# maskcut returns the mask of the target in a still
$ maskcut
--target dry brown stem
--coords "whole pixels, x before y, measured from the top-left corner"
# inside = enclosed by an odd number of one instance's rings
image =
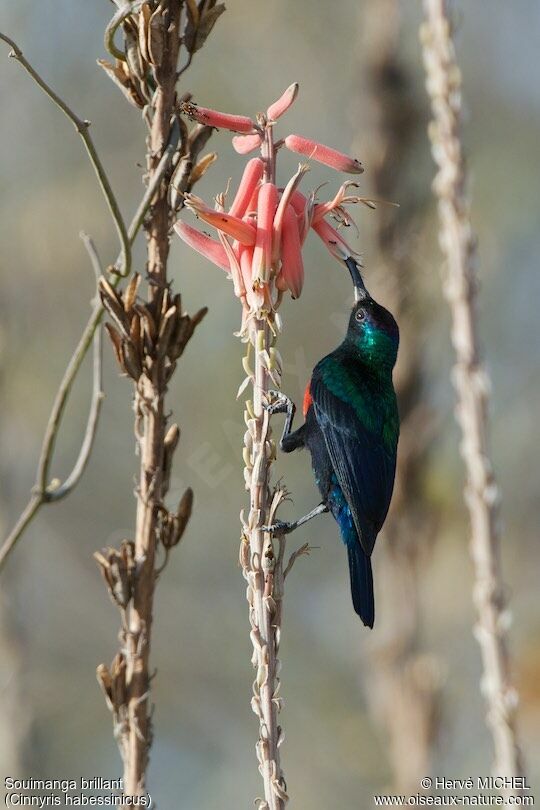
[[[433,119],[429,129],[433,154],[438,170],[434,183],[440,218],[440,245],[446,260],[444,288],[452,319],[451,337],[456,356],[453,379],[457,395],[456,415],[462,432],[461,451],[466,471],[465,499],[471,522],[470,548],[474,567],[475,584],[473,594],[477,612],[477,621],[474,632],[480,646],[483,664],[482,690],[487,701],[487,722],[492,734],[495,749],[494,774],[507,777],[522,775],[523,768],[516,732],[517,692],[512,684],[507,643],[508,612],[505,599],[500,558],[499,491],[492,467],[489,443],[489,380],[481,356],[478,333],[476,240],[472,229],[467,191],[467,173],[460,135],[461,113],[461,76],[456,60],[447,5],[443,0],[424,0],[425,20],[421,33],[427,88],[431,101]]]
[[[106,325],[121,371],[135,382],[135,433],[140,463],[134,540],[124,540],[118,550],[110,548],[96,554],[107,588],[121,615],[120,649],[109,668],[100,664],[97,675],[113,717],[115,734],[124,763],[124,791],[128,796],[146,793],[146,772],[152,739],[150,650],[155,582],[166,564],[170,550],[180,542],[191,513],[193,493],[188,489],[173,512],[165,504],[174,452],[179,441],[178,425],[168,427],[165,403],[168,383],[193,332],[206,313],[204,308],[191,317],[183,311],[180,294],[173,295],[167,270],[170,231],[183,198],[202,173],[191,171],[212,130],[198,125],[190,132],[178,115],[179,101],[176,90],[180,47],[190,24],[202,26],[205,14],[201,11],[193,23],[180,0],[148,0],[121,7],[108,27],[105,42],[117,59],[114,65],[101,61],[102,66],[134,106],[140,108],[150,131],[147,140],[147,181],[153,192],[149,211],[144,224],[147,236],[147,297],[140,292],[141,277],[135,274],[121,295],[103,276],[100,281],[100,298],[112,321]],[[119,26],[123,33],[123,51],[113,39]],[[164,553],[164,563],[157,565],[158,548]],[[163,170],[163,162],[172,145],[172,154]],[[206,3],[207,12],[215,3]]]

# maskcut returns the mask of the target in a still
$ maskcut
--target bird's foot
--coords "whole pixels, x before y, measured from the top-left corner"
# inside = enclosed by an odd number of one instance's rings
[[[296,523],[291,523],[283,521],[277,521],[269,526],[263,526],[261,527],[263,531],[268,532],[276,536],[285,535],[293,531],[296,527]]]
[[[292,405],[292,401],[284,393],[272,389],[267,392],[267,401],[264,406],[270,415],[278,413],[287,413]]]

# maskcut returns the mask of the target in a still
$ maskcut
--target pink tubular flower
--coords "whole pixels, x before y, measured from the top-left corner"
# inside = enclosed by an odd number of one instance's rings
[[[273,224],[278,202],[278,192],[274,183],[268,182],[262,185],[258,195],[257,218],[257,235],[253,257],[252,272],[252,279],[253,287],[258,287],[268,282],[272,266],[272,246]]]
[[[333,256],[342,261],[357,254],[349,246],[346,241],[342,238],[337,230],[324,220],[322,220],[312,226],[314,230],[324,243]]]
[[[260,147],[262,140],[261,134],[255,134],[241,135],[233,136],[232,141],[233,147],[237,153],[243,155],[249,153],[255,149]]]
[[[261,180],[264,167],[263,161],[259,158],[253,158],[247,163],[237,192],[233,202],[229,210],[230,215],[242,218],[249,209],[249,206],[255,191]]]
[[[228,272],[230,271],[229,260],[222,245],[179,219],[174,226],[176,232],[186,244],[192,248],[219,267]]]
[[[300,182],[303,176],[310,168],[305,164],[301,164],[295,175],[290,179],[282,193],[275,215],[273,226],[273,248],[272,255],[274,264],[279,260],[279,253],[281,241],[281,232],[283,225],[285,213]]]
[[[299,83],[293,83],[286,89],[280,98],[267,108],[267,117],[269,121],[277,121],[292,105],[296,99],[299,89]]]
[[[331,201],[318,201],[317,190],[305,195],[298,188],[310,166],[302,164],[282,189],[275,182],[276,158],[280,146],[338,170],[358,174],[364,171],[359,161],[332,148],[295,134],[288,135],[282,140],[273,139],[274,124],[293,105],[298,93],[298,84],[291,84],[280,98],[268,107],[266,115],[259,114],[255,122],[247,117],[231,115],[184,103],[182,110],[199,122],[241,133],[231,138],[237,153],[246,154],[260,146],[262,156],[248,159],[229,210],[225,210],[225,194],[217,195],[215,209],[210,208],[200,198],[188,193],[184,195],[186,208],[218,230],[219,242],[182,222],[175,223],[175,230],[186,243],[230,274],[233,282],[235,295],[241,300],[243,309],[241,335],[245,338],[255,319],[266,319],[273,330],[279,329],[279,317],[275,314],[283,292],[290,291],[293,298],[300,297],[304,281],[304,266],[302,258],[302,247],[310,231],[314,230],[333,257],[341,262],[357,254],[347,243],[339,227],[354,224],[346,206],[360,203],[374,208],[374,201],[348,191],[358,183],[349,180],[342,184]],[[338,227],[331,227],[330,216],[336,221]]]
[[[313,215],[313,208],[312,199],[308,200],[301,192],[295,190],[291,196],[291,204],[297,215],[298,221],[300,239],[302,246],[307,236],[312,223]]]
[[[209,208],[200,198],[192,194],[184,194],[186,208],[192,210],[196,215],[199,218],[235,239],[245,245],[251,245],[255,244],[256,238],[256,229],[248,223],[244,222],[241,218],[224,212]]]
[[[200,123],[220,129],[222,128],[231,131],[246,134],[255,132],[255,123],[249,118],[245,116],[235,115],[224,113],[197,105],[190,102],[183,102],[180,106],[180,110],[190,118]]]
[[[362,165],[358,160],[336,150],[311,140],[295,134],[290,134],[284,140],[284,144],[289,150],[315,160],[339,171],[351,173],[363,173],[364,170]]]
[[[281,269],[276,283],[279,289],[289,289],[294,299],[300,296],[304,280],[304,272],[297,216],[292,206],[288,205],[285,212],[281,234]]]

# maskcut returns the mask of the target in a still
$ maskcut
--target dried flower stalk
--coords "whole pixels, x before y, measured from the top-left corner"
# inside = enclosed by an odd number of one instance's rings
[[[399,201],[400,209],[386,204],[378,205],[369,234],[371,263],[378,268],[376,279],[400,327],[400,351],[393,378],[400,410],[400,444],[393,500],[385,525],[377,566],[383,607],[379,630],[368,639],[370,677],[365,680],[366,693],[376,721],[384,739],[397,793],[415,794],[421,779],[431,773],[432,756],[440,725],[441,663],[422,643],[421,583],[427,572],[437,521],[433,506],[427,503],[422,480],[429,448],[434,432],[435,418],[426,405],[423,347],[426,310],[422,305],[421,273],[415,248],[417,232],[430,199],[429,190],[410,182],[419,168],[415,146],[422,135],[424,123],[409,72],[399,50],[402,14],[400,0],[382,0],[375,6],[363,6],[360,16],[360,68],[363,84],[360,96],[363,113],[367,109],[367,125],[359,140],[359,150],[369,167],[370,193],[377,199]]]
[[[114,732],[124,764],[124,792],[132,796],[146,793],[146,773],[152,739],[150,652],[154,591],[157,579],[166,564],[171,550],[180,542],[190,517],[194,493],[188,488],[173,511],[165,505],[174,454],[181,434],[177,424],[169,426],[165,403],[168,384],[194,331],[206,313],[206,307],[191,317],[183,311],[181,295],[173,294],[167,268],[171,228],[186,194],[214,160],[213,154],[198,158],[212,131],[209,126],[198,124],[190,132],[179,114],[181,99],[177,98],[178,64],[182,42],[186,49],[189,63],[194,52],[201,47],[223,7],[211,0],[203,4],[183,4],[175,0],[144,0],[120,7],[106,29],[105,42],[116,62],[99,61],[109,77],[118,85],[130,103],[141,111],[148,128],[146,180],[154,192],[144,224],[147,236],[147,292],[142,296],[140,275],[136,272],[121,294],[108,279],[101,277],[99,285],[100,299],[110,318],[107,329],[121,372],[134,382],[135,435],[141,467],[136,491],[137,507],[134,540],[125,539],[118,550],[109,547],[95,555],[110,595],[121,615],[120,648],[110,667],[100,664],[96,673],[113,717]],[[114,37],[121,29],[123,41],[121,46]],[[165,559],[158,563],[159,550]]]
[[[465,497],[471,521],[471,550],[475,579],[473,596],[477,611],[475,634],[481,649],[483,664],[482,690],[487,701],[487,722],[493,737],[495,753],[494,774],[514,778],[524,772],[517,740],[516,725],[517,692],[512,683],[510,661],[507,645],[508,612],[504,593],[500,558],[499,491],[492,467],[489,444],[489,379],[481,357],[478,334],[476,240],[471,225],[467,187],[467,175],[460,135],[461,111],[461,79],[451,34],[451,25],[445,0],[424,0],[425,22],[421,30],[427,90],[431,100],[433,119],[429,129],[434,159],[438,167],[434,188],[438,201],[440,224],[440,245],[446,260],[444,293],[449,305],[452,319],[451,337],[456,356],[453,379],[457,395],[456,415],[462,432],[461,451],[467,474]]]
[[[40,507],[64,498],[77,486],[92,451],[103,394],[101,388],[101,322],[105,309],[113,321],[106,326],[122,372],[135,382],[136,437],[141,461],[135,539],[123,541],[119,550],[107,549],[95,555],[111,597],[121,612],[121,647],[110,668],[100,664],[97,675],[113,717],[115,735],[124,761],[124,788],[129,796],[144,793],[149,748],[151,743],[149,654],[155,580],[166,564],[170,551],[180,542],[192,511],[193,493],[189,488],[174,511],[167,510],[163,501],[168,489],[173,455],[179,439],[178,426],[167,427],[164,403],[167,385],[186,346],[207,309],[190,316],[183,311],[180,295],[172,295],[167,273],[170,230],[184,197],[215,159],[213,153],[198,159],[213,130],[201,124],[189,130],[181,118],[175,84],[204,42],[225,7],[213,0],[185,5],[177,0],[139,0],[122,4],[106,29],[105,42],[116,62],[98,61],[134,107],[140,109],[149,129],[146,179],[147,189],[127,229],[109,181],[89,133],[90,123],[76,115],[39,75],[10,38],[0,33],[0,38],[12,47],[11,54],[72,122],[86,148],[119,235],[120,256],[104,273],[93,241],[85,234],[81,234],[99,284],[99,297],[60,384],[45,433],[32,497],[0,550],[1,567]],[[49,480],[55,445],[74,380],[92,343],[94,347],[94,385],[87,427],[75,465],[64,481]],[[116,290],[121,280],[130,274],[132,245],[143,224],[147,232],[149,289],[146,302],[139,297],[140,275],[135,273],[122,294]],[[182,42],[188,55],[184,66],[178,74],[177,64]],[[163,551],[164,561],[158,567],[155,562],[158,545]],[[114,39],[120,27],[124,40],[120,49]]]

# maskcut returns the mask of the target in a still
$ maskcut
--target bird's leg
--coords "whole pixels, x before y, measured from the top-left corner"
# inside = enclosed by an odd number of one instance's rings
[[[276,521],[272,526],[262,526],[263,531],[268,531],[275,535],[281,535],[288,534],[317,516],[329,511],[328,507],[325,503],[321,503],[306,515],[292,522]]]
[[[305,424],[295,431],[291,432],[292,425],[294,418],[296,407],[292,400],[288,397],[280,392],[272,390],[268,392],[274,400],[265,407],[270,414],[281,413],[287,414],[283,431],[280,441],[280,449],[287,453],[299,448],[303,447],[305,443],[304,438]]]

